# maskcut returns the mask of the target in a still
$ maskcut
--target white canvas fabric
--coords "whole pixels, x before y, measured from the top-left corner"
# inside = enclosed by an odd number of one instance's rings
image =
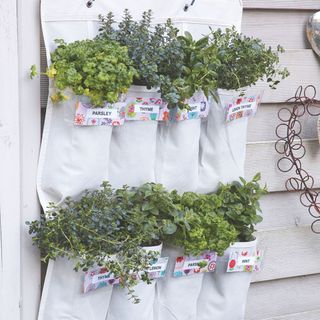
[[[148,319],[152,320],[154,313],[155,289],[156,284],[157,280],[154,280],[149,284],[141,282],[134,288],[135,292],[134,294],[141,300],[139,304],[134,304],[130,301],[128,299],[127,291],[119,287],[114,288],[111,301],[110,306],[106,320],[113,320],[128,319],[133,320]],[[145,250],[148,251],[158,252],[160,257],[162,248],[162,243],[161,245],[150,247],[144,247]]]
[[[245,309],[248,291],[252,276],[252,272],[240,272],[226,273],[230,251],[235,248],[240,249],[256,249],[256,240],[251,242],[237,242],[225,251],[224,257],[218,257],[217,261],[216,272],[205,274],[203,280],[201,291],[198,301],[197,310],[197,320],[243,320],[245,316]]]
[[[120,187],[125,184],[132,186],[137,186],[149,181],[155,181],[156,142],[158,121],[126,121],[124,125],[113,129],[112,137],[110,147],[109,180],[112,186],[116,188]],[[159,98],[160,96],[156,89],[147,90],[147,87],[137,86],[132,86],[127,95],[129,97]]]
[[[211,175],[203,176],[211,170],[210,157],[202,153],[201,148],[210,146],[203,142],[204,125],[200,126],[200,120],[193,120],[170,125],[149,121],[144,122],[132,121],[119,128],[103,127],[76,127],[72,125],[76,98],[72,98],[54,107],[49,99],[46,116],[38,172],[38,192],[42,207],[46,208],[49,202],[61,202],[68,196],[78,197],[85,188],[97,188],[103,180],[110,180],[114,188],[126,184],[135,186],[147,181],[163,182],[166,187],[180,191],[203,190],[213,191],[218,180],[209,181]],[[181,31],[190,31],[196,38],[208,32],[208,24],[214,29],[219,27],[224,28],[234,25],[239,29],[241,24],[242,8],[242,0],[198,0],[186,13],[183,9],[188,1],[180,0],[172,2],[160,0],[143,0],[136,2],[125,0],[114,1],[104,0],[96,0],[90,9],[86,7],[86,0],[42,0],[41,5],[42,28],[46,47],[48,64],[50,64],[50,52],[55,48],[54,39],[62,38],[67,42],[94,37],[98,30],[98,15],[113,11],[117,21],[121,17],[124,9],[128,8],[135,19],[139,19],[143,11],[151,8],[154,13],[155,23],[162,22],[170,17]],[[75,320],[84,319],[105,320],[109,306],[112,288],[101,289],[84,296],[79,289],[81,274],[71,273],[72,267],[69,262],[62,260],[50,263],[46,277],[38,320]],[[177,286],[167,290],[171,285],[162,287],[157,293],[159,300],[169,306],[171,302],[162,296],[171,295],[180,298],[174,319],[193,319],[196,312],[196,300],[202,281],[180,280],[180,289],[175,293]],[[122,302],[111,302],[113,311],[122,306]],[[204,163],[197,164],[198,154],[203,154]],[[150,291],[150,286],[147,290],[141,289],[141,296]],[[195,296],[186,303],[187,299],[194,290]],[[239,149],[231,151],[236,155],[244,151]],[[152,294],[148,298],[148,305],[154,300]],[[220,148],[218,141],[212,148]],[[174,257],[178,252],[169,252]],[[239,169],[243,166],[240,158]],[[152,318],[141,318],[139,320],[148,320]],[[240,134],[234,130],[233,135]],[[158,156],[164,160],[159,162]],[[238,171],[237,177],[243,173]],[[169,319],[164,316],[160,320]],[[240,130],[246,130],[244,125]],[[216,156],[215,160],[222,162]],[[232,162],[226,162],[226,167]],[[50,87],[50,94],[54,88]],[[130,94],[137,94],[136,90]]]
[[[244,175],[244,167],[246,147],[247,129],[248,118],[243,118],[226,124],[226,116],[224,106],[226,102],[240,94],[239,92],[219,89],[217,93],[218,101],[211,97],[209,113],[207,120],[202,123],[200,142],[199,165],[199,182],[197,191],[201,193],[206,193],[213,192],[217,187],[219,182],[227,183],[235,180]]]
[[[203,274],[189,276],[176,278],[173,275],[176,257],[183,256],[183,248],[165,246],[163,250],[163,256],[169,257],[169,261],[165,278],[158,281],[156,290],[155,313],[154,320],[197,320],[197,302],[202,286]]]
[[[87,320],[104,319],[108,308],[112,292],[112,287],[107,287],[94,291],[85,294],[81,293],[83,290],[83,285],[84,273],[74,271],[74,261],[68,260],[63,258],[59,258],[55,262],[50,261],[46,275],[46,280],[44,285],[38,319],[45,320],[68,320],[66,319]]]

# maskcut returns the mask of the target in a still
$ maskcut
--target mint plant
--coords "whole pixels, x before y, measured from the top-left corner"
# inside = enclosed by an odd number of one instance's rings
[[[236,228],[238,235],[238,241],[245,242],[254,240],[255,225],[262,221],[262,217],[259,213],[261,210],[259,201],[261,197],[267,193],[267,187],[260,187],[259,181],[261,178],[260,174],[256,174],[251,181],[247,182],[244,178],[240,178],[240,182],[236,181],[228,184],[221,184],[215,196],[220,197],[221,204],[218,209],[217,213]]]

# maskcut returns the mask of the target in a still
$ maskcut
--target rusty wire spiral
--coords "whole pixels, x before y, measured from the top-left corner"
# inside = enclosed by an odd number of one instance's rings
[[[289,172],[294,170],[295,176],[286,180],[285,186],[288,191],[302,191],[300,197],[300,201],[303,206],[307,207],[310,214],[315,220],[311,223],[311,228],[314,233],[320,234],[315,226],[320,223],[320,199],[318,199],[319,192],[313,190],[314,186],[314,179],[302,166],[301,159],[306,155],[306,150],[301,137],[302,127],[300,118],[307,113],[312,116],[320,116],[320,101],[315,99],[316,95],[316,90],[314,86],[310,85],[305,88],[299,86],[294,96],[285,102],[294,104],[291,110],[287,106],[279,110],[278,117],[281,122],[276,128],[276,134],[279,139],[274,146],[276,150],[282,157],[278,160],[277,165],[278,169],[283,172]],[[318,230],[320,229],[318,225]]]

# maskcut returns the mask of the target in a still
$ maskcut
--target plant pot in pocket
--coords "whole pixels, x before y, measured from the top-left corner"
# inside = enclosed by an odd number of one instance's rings
[[[155,292],[156,280],[152,280],[150,284],[141,281],[133,288],[135,292],[134,293],[140,301],[135,304],[128,300],[128,294],[127,290],[122,288],[118,286],[114,288],[112,295],[110,306],[106,320],[130,319],[135,320],[153,320],[154,308]],[[162,248],[162,244],[158,244],[160,245],[143,247],[144,250],[148,252],[154,252],[160,257]]]
[[[254,254],[256,250],[256,240],[249,242],[238,242],[234,244],[227,249],[223,257],[218,257],[217,262],[216,271],[213,273],[209,273],[204,275],[201,293],[198,300],[197,311],[197,320],[208,320],[212,319],[219,320],[224,320],[228,319],[237,320],[243,320],[245,315],[246,299],[252,276],[252,272],[244,272],[242,267],[242,272],[227,272],[229,262],[229,269],[236,269],[236,265],[240,259],[236,254],[234,259],[229,259],[232,252],[240,255],[244,255],[248,256]]]

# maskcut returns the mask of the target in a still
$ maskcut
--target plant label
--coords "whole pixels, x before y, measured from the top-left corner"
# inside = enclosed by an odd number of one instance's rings
[[[115,278],[113,273],[109,271],[105,268],[95,268],[86,272],[84,277],[84,281],[83,292],[86,293],[101,288],[111,285],[119,284],[119,279]]]
[[[165,105],[160,111],[159,121],[175,121],[179,122],[180,121],[197,119],[202,118],[207,118],[209,111],[209,104],[207,99],[203,92],[197,92],[189,99],[185,102],[189,107],[189,109],[180,109],[177,107],[170,110]]]
[[[169,257],[161,257],[157,259],[154,264],[153,263],[147,271],[149,279],[153,279],[162,278],[165,276]]]
[[[261,100],[261,94],[256,94],[258,95],[250,95],[238,96],[235,98],[233,97],[230,101],[225,104],[226,116],[226,122],[229,122],[246,117],[254,116],[256,112],[259,104]]]
[[[217,254],[214,252],[205,253],[198,257],[186,256],[177,257],[174,270],[174,277],[180,277],[194,275],[196,274],[215,271],[216,266]]]
[[[262,260],[263,252],[262,250],[246,249],[238,249],[238,248],[233,250],[230,254],[228,262],[227,272],[256,272],[261,270],[261,264]]]
[[[116,126],[123,125],[124,121],[124,103],[107,104],[102,108],[93,108],[91,105],[80,102],[77,102],[76,106],[76,110],[75,114],[74,123],[77,126]]]
[[[141,97],[135,98],[127,97],[125,100],[126,105],[125,110],[125,119],[127,120],[154,121],[159,120],[159,115],[160,109],[164,103],[161,98],[147,98]]]

